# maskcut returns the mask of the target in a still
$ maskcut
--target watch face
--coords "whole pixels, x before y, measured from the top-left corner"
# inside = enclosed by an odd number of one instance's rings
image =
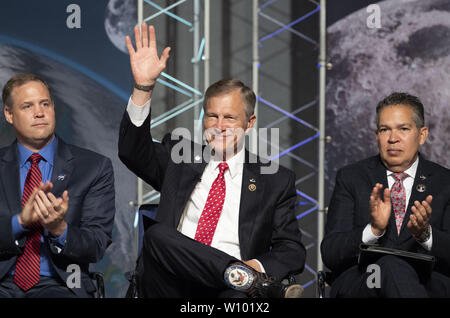
[[[254,280],[254,274],[247,268],[243,266],[239,265],[232,265],[227,268],[224,275],[224,278],[227,284],[232,288],[236,290],[243,291],[247,290],[251,287]]]

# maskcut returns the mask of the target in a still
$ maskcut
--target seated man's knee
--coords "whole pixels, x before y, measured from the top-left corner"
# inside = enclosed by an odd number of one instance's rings
[[[144,234],[143,241],[145,247],[148,243],[154,244],[160,242],[164,240],[165,233],[167,232],[167,227],[159,223],[154,223],[156,224],[152,224],[149,228],[147,228]]]
[[[394,279],[399,278],[399,276],[412,275],[416,275],[415,271],[408,262],[401,258],[396,256],[391,255],[387,255],[380,258],[376,263],[380,268],[380,272],[382,277]]]

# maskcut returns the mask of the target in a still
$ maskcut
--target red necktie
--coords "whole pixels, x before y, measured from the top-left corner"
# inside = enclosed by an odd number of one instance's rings
[[[17,258],[17,260],[14,277],[14,281],[22,290],[26,291],[38,283],[40,278],[40,254],[41,242],[42,228],[39,223],[35,223],[30,226],[31,229],[28,233],[23,254]],[[35,153],[30,156],[31,166],[28,172],[25,182],[22,200],[22,208],[24,207],[34,189],[38,187],[42,180],[42,175],[39,167],[39,163],[42,158],[39,154]]]
[[[406,210],[406,194],[405,189],[403,185],[403,180],[407,178],[409,174],[403,173],[395,173],[392,175],[396,181],[393,186],[391,192],[391,199],[394,209],[396,225],[398,233],[399,235]]]
[[[197,228],[195,236],[195,240],[206,245],[211,245],[215,230],[224,204],[226,189],[224,176],[224,172],[228,169],[228,163],[219,163],[219,173],[217,177],[213,183],[209,192],[206,203],[200,218]]]

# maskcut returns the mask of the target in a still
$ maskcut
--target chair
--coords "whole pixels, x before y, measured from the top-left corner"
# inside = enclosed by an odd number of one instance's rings
[[[140,206],[138,213],[139,220],[138,224],[139,228],[138,233],[138,245],[139,243],[138,252],[139,256],[142,248],[143,242],[143,238],[145,231],[151,223],[151,220],[155,220],[157,212],[158,204],[145,204]],[[138,284],[138,280],[136,270],[133,270],[125,273],[125,278],[128,280],[130,284],[125,296],[125,298],[139,298]],[[138,266],[139,259],[135,262]]]
[[[325,298],[328,296],[329,292],[326,287],[332,286],[331,285],[335,278],[332,272],[328,271],[318,271],[317,274],[317,283],[318,297],[321,298]]]
[[[89,275],[90,279],[93,281],[96,288],[96,290],[94,293],[94,298],[105,298],[104,280],[103,275],[101,272],[90,272]]]
[[[138,213],[139,213],[139,220],[138,224],[139,230],[138,239],[139,243],[138,254],[139,256],[140,250],[141,252],[143,242],[143,238],[145,231],[148,227],[150,225],[151,221],[156,219],[157,210],[158,206],[157,204],[145,204],[140,206]]]

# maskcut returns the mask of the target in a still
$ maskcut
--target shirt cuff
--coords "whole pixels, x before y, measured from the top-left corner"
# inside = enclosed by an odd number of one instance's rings
[[[131,121],[135,126],[140,127],[148,116],[150,112],[150,107],[151,99],[150,99],[142,106],[138,106],[133,103],[131,96],[130,95],[129,101],[127,107],[127,111]]]
[[[428,240],[424,242],[420,243],[419,241],[419,243],[422,247],[428,251],[431,251],[432,245],[432,228],[430,225],[430,236]]]
[[[371,224],[369,222],[365,228],[363,232],[362,238],[362,242],[365,244],[372,244],[377,242],[379,238],[381,238],[385,233],[385,231],[379,236],[374,235],[371,228]]]
[[[12,228],[12,232],[15,239],[17,239],[22,235],[29,231],[29,230],[23,227],[20,223],[18,219],[18,215],[14,215],[11,220]]]
[[[67,225],[66,228],[64,232],[59,236],[58,237],[51,235],[53,234],[48,233],[48,237],[51,242],[57,245],[62,248],[63,247],[64,247],[66,243],[67,231]]]
[[[253,260],[256,261],[260,267],[261,268],[261,272],[264,273],[266,273],[264,267],[260,261],[256,259]]]

